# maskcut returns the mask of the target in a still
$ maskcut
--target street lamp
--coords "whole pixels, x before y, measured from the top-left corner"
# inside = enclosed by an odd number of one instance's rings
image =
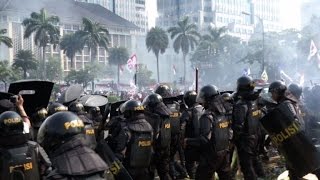
[[[254,16],[260,21],[262,28],[262,68],[261,72],[262,74],[265,68],[265,44],[264,40],[265,42],[264,38],[265,40],[264,24],[263,22],[264,22],[262,18],[256,15],[252,15],[251,13],[245,12],[243,10],[242,14],[249,16]]]

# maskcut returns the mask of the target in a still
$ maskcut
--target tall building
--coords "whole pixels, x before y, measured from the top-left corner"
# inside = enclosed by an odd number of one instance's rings
[[[147,32],[148,28],[148,21],[146,9],[146,5],[145,0],[75,0],[77,1],[91,3],[98,4],[104,7],[118,15],[140,27],[140,32],[145,33]]]
[[[166,29],[167,28],[176,25],[177,21],[182,19],[183,17],[188,16],[201,30],[205,30],[210,26],[215,26],[219,27],[224,26],[228,26],[231,35],[237,36],[243,39],[248,39],[254,30],[252,23],[260,23],[253,17],[257,16],[263,20],[264,27],[265,31],[278,31],[282,29],[280,22],[280,0],[190,0],[186,1],[172,0],[158,0],[157,3],[159,16],[156,22],[157,25]],[[245,11],[247,15],[243,14]]]
[[[100,23],[108,29],[110,36],[110,47],[121,46],[128,48],[129,52],[133,52],[136,44],[134,34],[134,32],[138,27],[126,20],[99,5],[79,2],[76,2],[72,0],[28,0],[29,3],[23,4],[22,5],[21,0],[11,0],[6,3],[1,3],[5,0],[0,0],[0,26],[1,28],[7,29],[7,34],[13,41],[13,48],[8,48],[4,45],[0,45],[0,58],[1,60],[5,59],[12,63],[15,55],[21,49],[32,51],[39,60],[40,56],[41,50],[34,42],[34,33],[30,38],[24,39],[23,35],[25,28],[21,23],[25,18],[29,18],[32,12],[39,12],[42,7],[51,15],[55,15],[59,16],[60,20],[59,24],[57,25],[60,29],[60,34],[61,38],[65,34],[72,33],[80,29],[82,24],[82,18],[86,17]],[[47,57],[53,57],[61,60],[62,69],[65,71],[69,71],[71,66],[71,62],[59,48],[54,49],[52,45],[47,47],[46,51]],[[87,46],[81,52],[76,54],[74,64],[75,69],[83,69],[88,64],[92,62],[91,56],[91,52]],[[97,47],[97,59],[100,64],[108,65],[108,52],[103,48]]]

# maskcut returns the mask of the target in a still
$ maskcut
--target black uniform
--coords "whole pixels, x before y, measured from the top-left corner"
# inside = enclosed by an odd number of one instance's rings
[[[200,137],[187,139],[186,145],[198,145],[200,154],[199,163],[196,173],[196,179],[203,180],[207,180],[211,179],[216,171],[219,175],[219,179],[225,180],[229,180],[231,178],[230,173],[229,155],[228,151],[229,147],[229,126],[230,122],[225,115],[225,110],[223,104],[223,100],[218,91],[216,87],[211,85],[208,85],[201,88],[200,92],[197,97],[197,102],[202,104],[206,110],[200,118],[199,122],[200,127],[199,132]]]
[[[200,132],[200,125],[199,120],[201,116],[203,113],[203,108],[202,106],[198,104],[194,104],[194,106],[187,109],[182,113],[181,118],[181,135],[183,140],[187,138],[199,138]],[[186,145],[185,149],[184,149],[186,164],[185,164],[187,172],[190,177],[191,178],[195,178],[196,168],[196,164],[199,160],[199,147],[190,145]]]
[[[45,152],[36,142],[28,141],[29,137],[25,134],[23,134],[23,122],[20,116],[16,113],[11,111],[7,111],[0,115],[0,179],[7,180],[25,179],[26,180],[38,180],[49,172],[51,165],[51,163],[47,156]]]
[[[144,99],[143,104],[146,107],[145,112],[145,116],[146,120],[150,123],[154,131],[154,143],[153,147],[154,149],[154,153],[152,165],[152,168],[156,168],[159,176],[161,180],[172,179],[169,175],[169,166],[170,146],[171,136],[170,111],[165,105],[162,101],[161,95],[155,94],[151,94]]]
[[[104,161],[90,148],[87,145],[84,138],[84,124],[82,120],[74,114],[70,112],[58,112],[51,116],[46,119],[41,126],[39,130],[38,137],[38,141],[44,148],[47,152],[53,165],[54,169],[47,177],[47,179],[103,179],[104,174],[108,167]]]

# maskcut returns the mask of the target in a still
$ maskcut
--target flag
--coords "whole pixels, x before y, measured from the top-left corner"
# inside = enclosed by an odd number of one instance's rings
[[[313,40],[311,40],[310,49],[309,55],[308,58],[309,62],[310,60],[313,56],[317,54],[318,50]]]
[[[246,76],[250,76],[251,75],[251,71],[250,68],[245,68],[243,72],[243,75]]]
[[[120,74],[122,74],[124,70],[124,66],[123,68],[124,65],[120,65],[119,70],[120,68]]]
[[[265,69],[261,75],[261,79],[267,82],[268,80],[268,76],[266,71]]]
[[[304,80],[305,82],[304,78],[304,74],[303,73],[300,77],[300,80],[299,85],[302,86],[304,85]]]
[[[131,73],[136,67],[137,63],[137,59],[136,54],[134,54],[128,59],[127,64],[127,68]]]
[[[173,74],[176,75],[176,69],[175,65],[172,66]]]

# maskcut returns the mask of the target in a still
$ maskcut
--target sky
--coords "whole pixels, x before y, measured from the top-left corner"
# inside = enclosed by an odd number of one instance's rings
[[[299,29],[300,27],[301,20],[300,19],[300,4],[301,0],[278,0],[281,1],[281,25],[282,23],[285,28],[295,28]],[[156,4],[157,0],[146,0],[146,4],[149,18],[149,28],[154,27],[155,25],[155,20],[157,16],[157,11]]]

